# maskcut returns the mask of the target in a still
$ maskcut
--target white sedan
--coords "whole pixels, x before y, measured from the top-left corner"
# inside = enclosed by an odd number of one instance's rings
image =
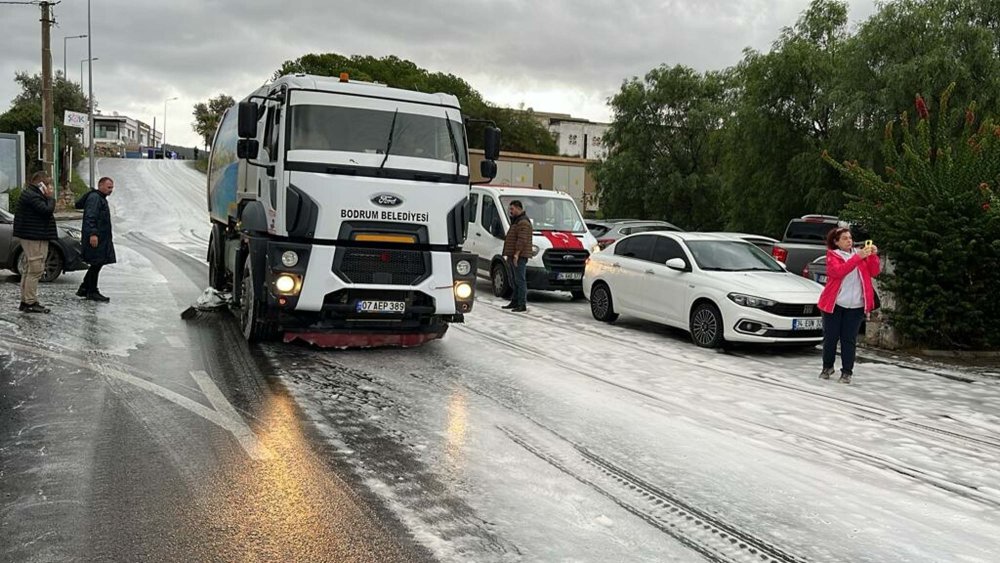
[[[621,313],[688,330],[695,344],[704,347],[718,347],[725,341],[814,345],[822,340],[822,315],[816,304],[823,286],[788,272],[770,256],[754,245],[730,236],[701,233],[654,232],[634,235],[621,239],[603,251],[592,255],[586,267],[583,288],[595,319],[613,323]]]

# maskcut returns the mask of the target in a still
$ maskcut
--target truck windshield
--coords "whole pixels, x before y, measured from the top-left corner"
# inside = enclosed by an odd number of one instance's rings
[[[535,230],[543,230],[584,232],[586,227],[577,207],[573,201],[557,197],[533,196],[504,196],[500,198],[506,212],[512,201],[517,200],[521,202]]]
[[[419,115],[400,112],[357,108],[314,105],[296,105],[291,108],[291,130],[289,150],[305,150],[336,151],[384,155],[389,144],[389,134],[392,129],[391,156],[422,158],[467,165],[467,158],[464,129],[460,123],[445,117],[443,109],[440,116]],[[391,125],[396,114],[395,127]]]

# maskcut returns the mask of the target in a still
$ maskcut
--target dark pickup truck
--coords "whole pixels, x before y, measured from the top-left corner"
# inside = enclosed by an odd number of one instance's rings
[[[848,224],[840,221],[838,217],[823,215],[806,215],[800,218],[792,219],[787,226],[781,242],[772,248],[772,256],[777,260],[785,264],[789,272],[804,275],[806,266],[816,258],[826,254],[826,236],[830,230],[839,226],[848,226]],[[856,244],[862,243],[867,236],[851,225],[852,234]]]

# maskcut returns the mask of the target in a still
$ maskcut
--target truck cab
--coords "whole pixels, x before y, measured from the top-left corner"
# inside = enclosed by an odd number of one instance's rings
[[[286,341],[298,338],[313,342],[322,334],[349,335],[340,342],[365,342],[357,335],[400,336],[408,343],[442,336],[450,322],[461,322],[474,303],[474,257],[463,252],[470,177],[465,125],[457,98],[447,94],[428,94],[332,77],[290,75],[257,90],[223,115],[213,144],[208,177],[208,205],[213,226],[208,254],[211,286],[231,293],[246,337],[255,341],[283,332]],[[482,162],[482,175],[492,177],[499,148],[499,130],[486,127],[487,159]]]
[[[591,253],[599,251],[598,242],[589,231],[574,200],[565,193],[538,189],[488,186],[473,186],[468,205],[469,234],[463,249],[475,256],[479,275],[490,279],[494,295],[508,299],[513,293],[512,270],[502,256],[505,234],[510,227],[509,206],[515,200],[522,203],[533,228],[533,255],[528,259],[527,284],[529,290],[569,291],[575,299],[583,299],[582,283],[585,264]]]

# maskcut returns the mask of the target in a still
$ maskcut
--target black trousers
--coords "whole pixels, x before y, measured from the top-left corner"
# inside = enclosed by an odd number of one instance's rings
[[[824,322],[823,327],[824,338],[823,347],[823,369],[833,369],[836,356],[838,341],[841,349],[842,372],[846,374],[853,374],[856,355],[856,344],[859,331],[865,316],[863,308],[846,308],[836,305],[833,313],[823,313]]]
[[[104,265],[91,265],[87,271],[82,284],[80,288],[89,293],[93,293],[98,291],[98,280],[100,272]]]

